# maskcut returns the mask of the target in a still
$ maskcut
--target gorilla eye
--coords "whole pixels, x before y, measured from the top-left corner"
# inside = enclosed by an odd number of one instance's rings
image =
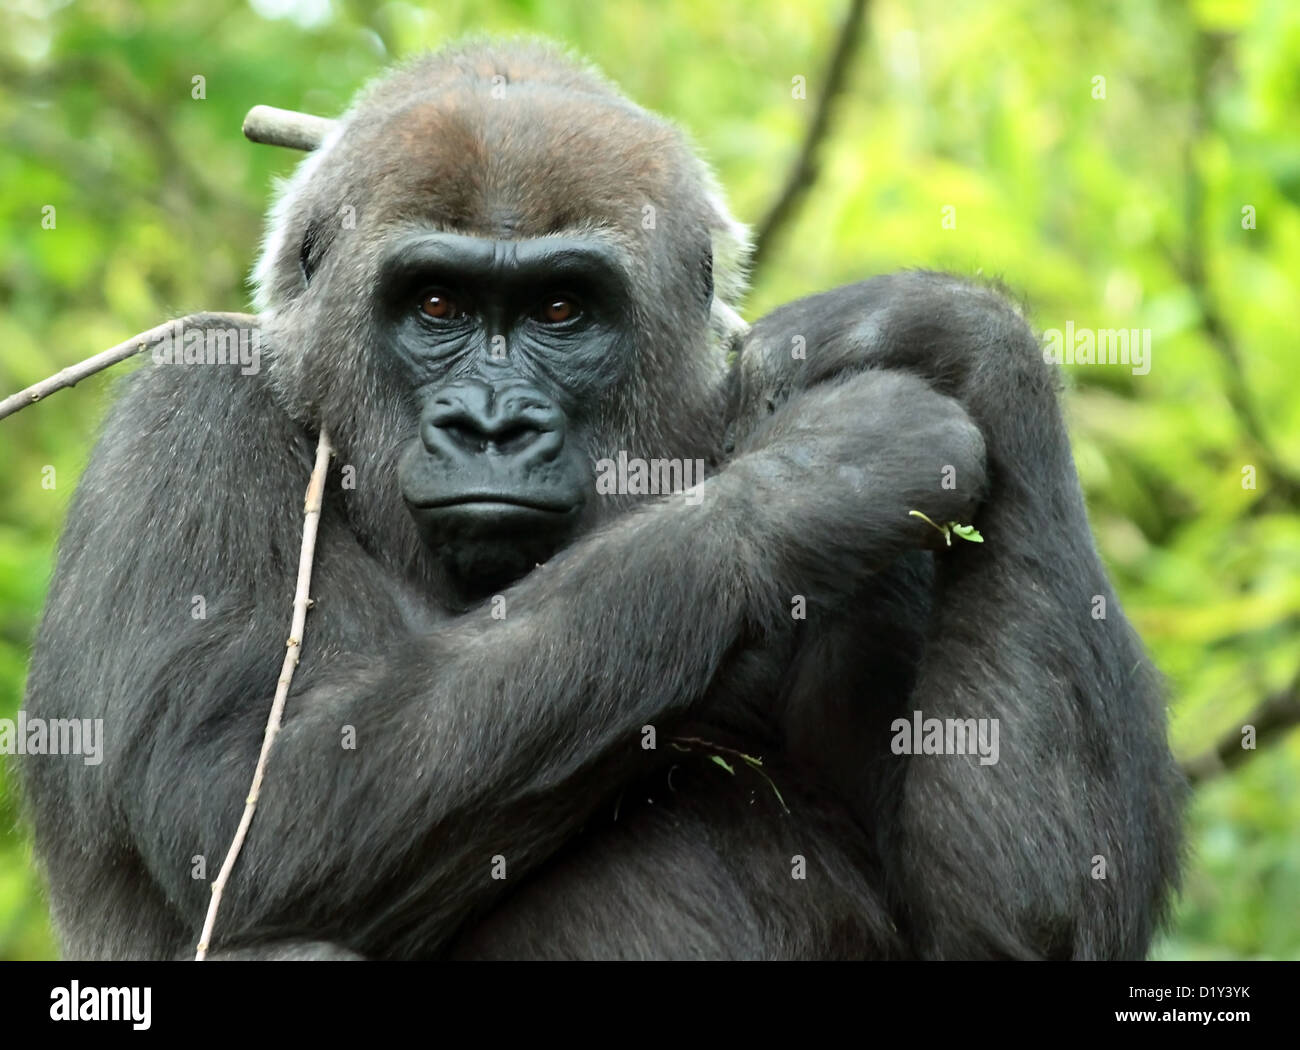
[[[544,324],[562,324],[575,318],[580,315],[581,310],[577,303],[571,299],[564,297],[557,297],[550,300],[537,310],[533,317]]]
[[[420,304],[420,309],[426,316],[438,320],[450,320],[457,319],[463,316],[464,312],[458,302],[446,292],[441,290],[433,290],[423,294]]]

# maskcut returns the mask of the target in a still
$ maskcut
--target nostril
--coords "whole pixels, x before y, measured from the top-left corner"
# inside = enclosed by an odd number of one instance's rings
[[[467,450],[481,453],[485,451],[488,443],[488,436],[479,428],[467,421],[461,420],[450,420],[436,425],[436,429],[440,431],[457,446]]]
[[[538,439],[543,432],[526,421],[483,421],[459,414],[454,417],[431,421],[426,433],[426,446],[431,441],[444,446],[448,443],[464,451],[481,454],[491,450],[503,455],[512,455],[522,452]]]
[[[492,444],[503,454],[511,455],[522,451],[534,442],[541,434],[538,430],[524,423],[508,424],[492,438]]]
[[[557,405],[529,389],[509,388],[498,390],[484,384],[466,383],[431,394],[425,404],[422,429],[424,444],[431,454],[459,458],[488,454],[507,458],[554,454],[553,447],[563,447],[565,424],[563,412]]]

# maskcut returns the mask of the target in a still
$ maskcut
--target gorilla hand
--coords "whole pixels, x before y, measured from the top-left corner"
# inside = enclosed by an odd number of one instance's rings
[[[838,590],[851,587],[907,550],[943,547],[943,538],[933,527],[909,513],[918,509],[936,522],[969,521],[986,487],[984,443],[979,430],[961,405],[911,374],[880,370],[844,376],[798,394],[755,426],[726,472],[743,479],[749,498],[745,512],[738,516],[737,527],[759,537],[782,587],[798,591],[810,585]]]

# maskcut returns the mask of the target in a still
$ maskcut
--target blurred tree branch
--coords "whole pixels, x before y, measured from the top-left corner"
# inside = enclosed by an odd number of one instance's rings
[[[1223,362],[1224,394],[1255,450],[1267,489],[1252,511],[1274,507],[1290,509],[1300,502],[1300,477],[1291,471],[1276,452],[1250,390],[1236,336],[1218,306],[1206,265],[1205,188],[1196,156],[1198,145],[1213,123],[1209,84],[1228,36],[1194,28],[1195,50],[1190,64],[1192,72],[1191,121],[1183,152],[1185,241],[1181,253],[1164,246],[1174,268],[1191,291],[1200,310],[1202,331]],[[1255,749],[1242,748],[1241,730],[1227,732],[1210,750],[1183,764],[1183,771],[1193,786],[1236,766],[1300,724],[1300,672],[1296,677],[1285,689],[1261,701],[1241,723],[1256,728]]]
[[[75,83],[94,83],[98,95],[117,110],[152,146],[151,153],[157,160],[160,177],[172,183],[179,192],[172,202],[183,202],[192,214],[198,206],[214,205],[233,217],[247,213],[247,203],[221,182],[208,176],[192,155],[193,150],[176,139],[167,120],[160,116],[157,107],[141,95],[137,83],[112,64],[95,58],[71,56],[55,67],[43,68],[38,74],[31,74],[9,61],[0,62],[0,84],[12,89],[19,97],[42,96],[54,97]],[[71,167],[79,167],[85,161],[79,156]]]
[[[1255,727],[1255,749],[1243,749],[1241,729],[1226,732],[1211,749],[1181,765],[1184,773],[1193,785],[1198,785],[1239,765],[1267,744],[1274,743],[1300,723],[1300,673],[1281,691],[1267,698],[1251,711],[1242,722],[1242,727],[1249,725]]]
[[[1164,246],[1173,267],[1193,294],[1201,316],[1201,330],[1224,364],[1224,394],[1256,452],[1266,488],[1257,506],[1261,509],[1291,508],[1300,502],[1300,476],[1290,469],[1276,452],[1247,381],[1241,352],[1235,334],[1219,308],[1208,273],[1204,212],[1205,204],[1204,182],[1195,156],[1200,141],[1213,122],[1210,98],[1210,79],[1219,59],[1225,37],[1198,29],[1192,65],[1191,122],[1183,153],[1185,195],[1184,204],[1185,241],[1180,253]]]
[[[861,41],[869,0],[850,0],[835,46],[822,80],[822,88],[812,120],[807,129],[800,149],[786,177],[783,187],[765,216],[758,224],[750,272],[756,276],[775,241],[791,219],[818,176],[817,153],[829,130],[836,99],[843,89],[852,60],[856,54]]]

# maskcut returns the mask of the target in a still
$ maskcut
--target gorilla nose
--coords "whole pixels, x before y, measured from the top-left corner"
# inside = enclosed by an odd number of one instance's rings
[[[426,449],[432,454],[462,458],[467,455],[494,454],[510,458],[524,455],[545,457],[558,453],[563,445],[565,418],[560,408],[540,391],[526,385],[495,386],[475,381],[467,381],[444,387],[427,402],[421,424],[421,436]]]

